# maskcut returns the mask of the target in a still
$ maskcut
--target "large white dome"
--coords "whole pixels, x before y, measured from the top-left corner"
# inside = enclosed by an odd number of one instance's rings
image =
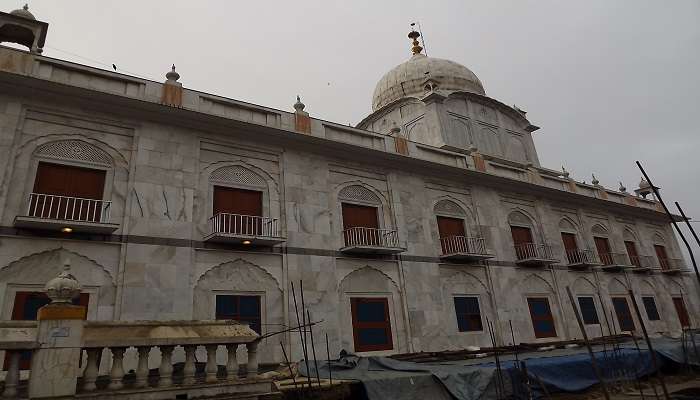
[[[428,57],[420,53],[416,53],[409,60],[397,66],[385,74],[376,85],[373,97],[372,108],[374,112],[388,104],[399,99],[407,97],[421,97],[426,91],[424,84],[427,78],[434,80],[437,84],[440,91],[463,91],[486,95],[483,85],[474,73],[463,65],[450,60]]]

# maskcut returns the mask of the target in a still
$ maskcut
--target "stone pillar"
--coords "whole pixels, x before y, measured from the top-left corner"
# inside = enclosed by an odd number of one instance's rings
[[[82,336],[86,311],[85,307],[72,305],[71,301],[80,294],[81,287],[77,280],[68,271],[71,265],[66,261],[64,271],[46,284],[45,290],[52,302],[39,309],[37,337],[38,348],[32,353],[30,378],[28,391],[30,398],[40,398],[64,396],[73,396],[76,392],[76,385],[79,372],[79,363],[82,351]]]
[[[311,132],[311,120],[308,112],[304,112],[305,105],[301,101],[299,96],[297,96],[297,101],[294,105],[295,111],[295,130],[298,132],[310,134]]]

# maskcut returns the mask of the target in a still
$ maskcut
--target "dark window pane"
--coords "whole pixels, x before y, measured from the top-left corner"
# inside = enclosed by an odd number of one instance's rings
[[[357,320],[360,322],[383,322],[386,320],[385,313],[385,302],[368,302],[358,301],[357,306]]]
[[[388,343],[387,331],[383,328],[363,328],[359,330],[359,340],[362,345],[380,345]]]
[[[653,297],[642,297],[643,303],[649,320],[652,321],[660,320],[660,317]]]
[[[613,303],[620,327],[624,331],[631,331],[635,330],[635,328],[629,308],[628,304],[625,298],[613,298]]]
[[[216,319],[228,319],[223,317],[227,316],[231,317],[238,314],[236,301],[235,300],[235,296],[231,295],[216,295]]]
[[[243,317],[260,317],[260,296],[239,296],[240,308],[240,315]]]
[[[458,325],[458,329],[460,332],[471,331],[481,331],[482,327],[480,311],[478,299],[477,297],[454,297],[455,311]]]
[[[599,321],[594,301],[592,297],[579,297],[578,299],[581,312],[582,318],[585,324],[598,324]]]
[[[482,324],[481,317],[480,315],[471,315],[466,319],[468,320],[469,330],[472,331],[479,331],[483,330]]]
[[[25,301],[23,320],[36,320],[38,312],[38,309],[50,303],[50,299],[46,295],[40,294],[32,294],[27,297],[26,303]]]
[[[478,300],[476,297],[454,297],[455,311],[460,314],[479,314],[480,312]]]
[[[549,315],[549,308],[546,300],[542,299],[527,299],[530,304],[530,308],[533,314],[537,316],[545,316]]]

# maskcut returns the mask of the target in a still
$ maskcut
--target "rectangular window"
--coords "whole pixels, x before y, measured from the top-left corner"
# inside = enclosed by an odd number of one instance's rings
[[[672,298],[676,312],[682,327],[690,327],[690,321],[689,316],[682,297],[674,297]]]
[[[612,256],[608,239],[603,237],[594,237],[594,241],[598,255],[600,260],[603,265],[612,265],[614,261]]]
[[[377,207],[342,203],[342,210],[343,224],[345,244],[349,246],[352,245],[362,245],[375,246],[385,244],[383,238],[377,230],[379,226],[378,211]],[[352,228],[370,228],[368,229],[356,229],[348,230]]]
[[[635,326],[630,310],[626,297],[613,297],[612,301],[618,321],[621,331],[635,331]]]
[[[461,251],[469,251],[466,240],[464,239],[465,235],[464,219],[437,216],[438,229],[439,233],[439,237],[441,240],[441,246],[443,254],[446,254]]]
[[[393,343],[389,313],[388,298],[351,298],[351,308],[355,351],[359,352],[372,351],[389,350],[393,349]]]
[[[263,205],[263,193],[259,191],[218,186],[214,186],[213,201],[213,212],[214,216],[221,214],[217,222],[218,224],[216,229],[220,232],[242,235],[249,235],[251,236],[262,235],[263,231],[262,220],[257,217],[262,217]]]
[[[671,269],[670,268],[670,264],[666,251],[665,247],[661,245],[654,245],[654,249],[661,268],[663,270]]]
[[[579,306],[581,314],[584,324],[590,325],[599,324],[599,321],[595,304],[593,297],[578,297]]]
[[[650,321],[656,321],[661,320],[655,303],[654,297],[648,296],[643,296],[642,300],[647,316]]]
[[[482,331],[483,329],[482,320],[480,312],[479,302],[477,297],[454,297],[454,303],[459,333],[460,332]]]
[[[56,219],[79,220],[93,222],[100,222],[102,215],[102,203],[88,200],[102,200],[104,191],[105,171],[72,166],[40,162],[37,168],[33,191],[36,195],[32,195],[29,210],[29,216],[50,219]]]
[[[36,292],[20,291],[15,293],[11,320],[36,320],[39,308],[50,303],[50,300],[46,294],[42,292]],[[25,370],[30,369],[31,352],[22,352],[20,359],[20,369]],[[89,293],[81,293],[78,298],[73,299],[73,304],[83,306],[87,309],[89,301]],[[7,370],[9,359],[5,356],[4,369]]]
[[[557,337],[556,330],[548,299],[539,297],[537,298],[527,298],[529,308],[536,338]]]
[[[261,335],[261,297],[256,295],[216,295],[216,307],[215,318],[220,319],[235,320],[243,322],[248,322],[251,329]]]

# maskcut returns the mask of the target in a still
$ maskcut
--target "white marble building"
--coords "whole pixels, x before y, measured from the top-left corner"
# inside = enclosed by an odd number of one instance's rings
[[[81,281],[90,320],[158,320],[236,318],[248,320],[263,334],[297,325],[290,283],[302,284],[311,319],[324,321],[315,327],[316,343],[328,332],[333,354],[342,349],[369,354],[433,351],[490,345],[487,320],[494,323],[500,343],[510,343],[510,320],[518,343],[581,338],[565,288],[572,288],[585,314],[589,335],[640,327],[627,292],[631,288],[650,332],[678,332],[685,309],[696,324],[698,285],[683,263],[680,249],[666,216],[644,186],[637,194],[574,181],[565,173],[540,166],[532,136],[538,128],[527,120],[525,112],[487,96],[483,84],[469,69],[451,61],[425,56],[414,39],[413,55],[381,78],[374,93],[373,112],[355,128],[310,117],[299,100],[291,113],[184,88],[174,67],[163,84],[40,55],[48,27],[24,9],[0,14],[0,41],[24,44],[28,50],[0,46],[0,318],[27,319],[42,304],[41,287],[61,270],[62,259],[71,258],[73,274]],[[291,334],[265,339],[259,351],[263,362],[281,361],[280,337],[297,360],[300,356],[298,336]]]

